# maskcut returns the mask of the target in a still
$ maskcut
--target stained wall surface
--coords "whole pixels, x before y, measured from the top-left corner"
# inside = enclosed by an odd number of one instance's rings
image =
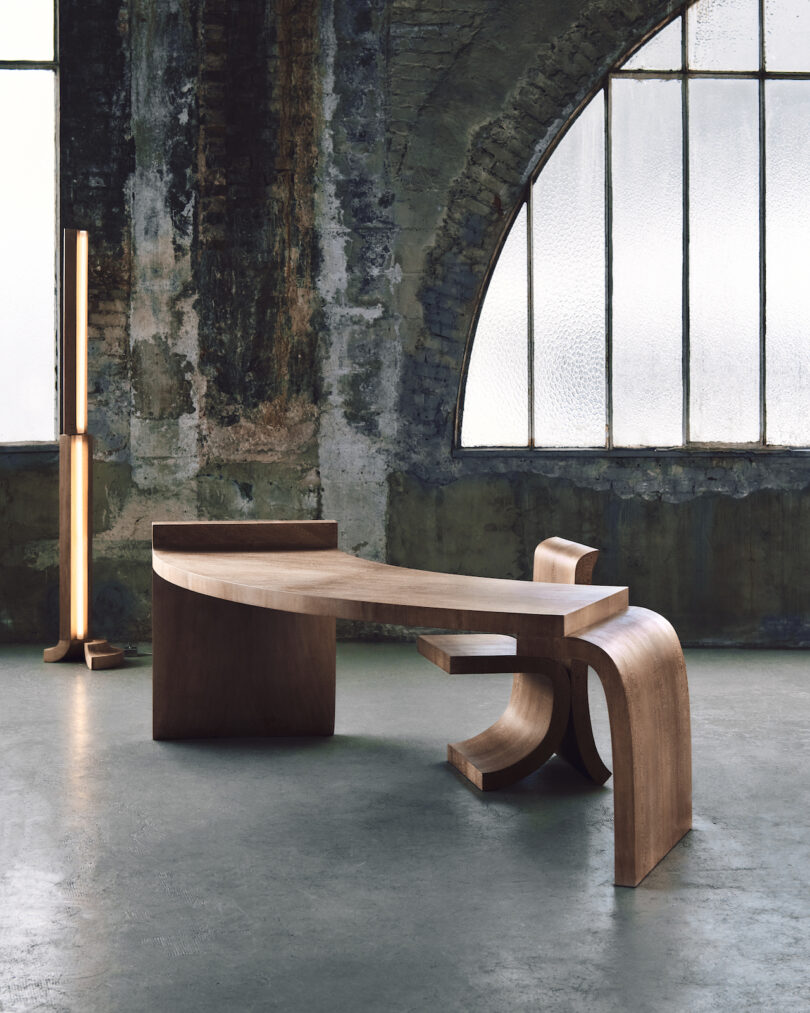
[[[617,59],[676,7],[658,0],[580,0],[539,4],[520,0],[299,0],[130,0],[61,0],[60,192],[62,225],[89,229],[91,240],[90,428],[96,438],[94,612],[96,632],[119,641],[149,637],[150,523],[158,519],[335,517],[346,549],[371,558],[436,569],[526,578],[533,544],[553,532],[604,547],[596,579],[631,585],[633,601],[665,613],[687,643],[810,644],[808,463],[806,455],[520,456],[453,454],[453,430],[464,354],[481,287],[521,187],[555,133]],[[51,642],[57,629],[57,454],[52,447],[0,448],[0,551],[0,638]]]

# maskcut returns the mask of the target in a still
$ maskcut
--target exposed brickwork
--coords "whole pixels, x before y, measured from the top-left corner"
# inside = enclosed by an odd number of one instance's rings
[[[535,55],[524,67],[516,66],[509,93],[497,115],[470,131],[463,166],[450,183],[446,196],[447,204],[429,250],[418,295],[424,311],[424,328],[413,334],[415,355],[409,358],[402,391],[403,411],[413,419],[414,448],[421,447],[423,431],[429,431],[436,456],[427,460],[420,449],[415,467],[432,469],[452,444],[456,407],[455,401],[465,350],[479,295],[497,246],[531,170],[564,121],[590,93],[612,64],[677,5],[665,2],[609,3],[601,0],[579,5],[578,16],[565,32],[537,46]],[[421,420],[405,407],[418,395],[423,411]]]
[[[129,208],[125,183],[133,169],[134,155],[130,119],[129,4],[96,0],[75,4],[63,2],[60,20],[60,193],[61,227],[87,229],[90,237],[89,287],[90,427],[96,438],[96,455],[120,457],[127,453],[129,434],[129,312],[131,255]]]

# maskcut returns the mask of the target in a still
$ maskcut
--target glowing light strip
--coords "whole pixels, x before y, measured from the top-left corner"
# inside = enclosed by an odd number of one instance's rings
[[[86,495],[88,484],[87,440],[80,436],[71,438],[71,505],[70,514],[71,536],[70,542],[71,630],[71,639],[83,640],[86,635],[87,629],[88,586],[87,575],[88,570],[87,511],[88,507]]]
[[[85,433],[87,429],[87,340],[88,268],[88,235],[86,231],[79,231],[76,235],[76,363],[75,371],[76,379],[75,397],[76,427],[77,433]]]

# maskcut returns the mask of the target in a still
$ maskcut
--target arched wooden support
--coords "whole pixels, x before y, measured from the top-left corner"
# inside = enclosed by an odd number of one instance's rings
[[[569,658],[594,667],[605,689],[613,750],[614,782],[615,884],[635,887],[691,828],[691,736],[687,675],[680,644],[672,626],[661,616],[643,608],[629,607],[623,612],[574,635],[557,641],[560,659]]]
[[[611,772],[601,760],[593,738],[588,700],[587,666],[575,661],[561,667],[509,637],[482,634],[460,635],[421,635],[417,646],[421,653],[448,673],[489,673],[521,670],[514,677],[511,697],[505,713],[490,727],[470,739],[448,745],[448,760],[482,790],[491,790],[512,784],[537,769],[556,752],[597,784],[604,784]],[[534,552],[533,579],[540,582],[589,584],[599,550],[563,538],[553,537],[540,542]],[[550,694],[551,680],[559,696]]]
[[[503,715],[484,732],[464,741],[448,745],[448,760],[481,790],[491,790],[505,786],[523,778],[543,764],[558,748],[565,732],[570,710],[570,684],[566,665],[544,658],[535,671],[515,674],[510,701]]]
[[[566,728],[556,752],[570,763],[575,769],[598,785],[604,784],[611,777],[611,770],[604,763],[599,753],[594,739],[590,713],[588,690],[588,665],[578,661],[571,661],[566,666],[570,682],[570,693],[571,703]]]
[[[556,751],[581,773],[599,785],[604,784],[611,775],[610,769],[604,764],[594,741],[588,698],[587,666],[575,661],[568,664],[571,705],[565,732]],[[534,552],[533,580],[541,582],[590,584],[600,550],[564,538],[552,537],[538,544]]]

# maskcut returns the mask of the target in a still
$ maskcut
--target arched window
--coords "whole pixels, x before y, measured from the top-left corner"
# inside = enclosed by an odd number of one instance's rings
[[[3,154],[0,158],[0,443],[50,441],[55,437],[56,352],[55,325],[56,247],[56,92],[55,23],[53,0],[6,0],[0,4],[0,134]]]
[[[703,0],[689,5],[619,65],[564,130],[531,179],[494,267],[476,322],[463,383],[461,447],[589,448],[715,446],[806,446],[810,444],[810,26],[810,4],[803,0]]]

